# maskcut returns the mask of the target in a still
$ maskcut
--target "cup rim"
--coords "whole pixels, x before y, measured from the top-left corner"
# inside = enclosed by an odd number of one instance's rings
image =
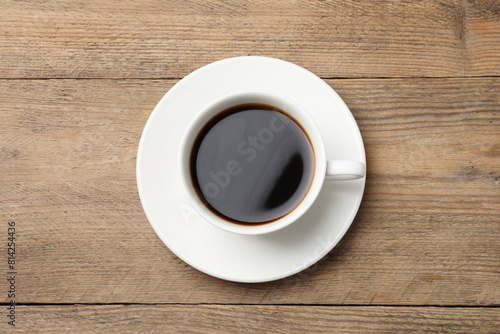
[[[228,94],[216,99],[201,110],[189,124],[181,140],[179,151],[179,166],[181,186],[190,204],[206,221],[223,230],[237,234],[256,235],[270,233],[281,229],[296,221],[309,209],[316,199],[324,183],[327,163],[323,140],[317,125],[304,108],[292,100],[279,94],[265,91],[252,90]],[[224,110],[233,106],[246,103],[263,103],[277,107],[289,115],[300,124],[308,137],[314,152],[314,171],[313,178],[307,192],[301,201],[292,211],[281,217],[267,223],[252,225],[242,225],[225,220],[215,214],[205,206],[195,189],[191,178],[190,165],[191,152],[196,138],[204,125],[211,119]]]

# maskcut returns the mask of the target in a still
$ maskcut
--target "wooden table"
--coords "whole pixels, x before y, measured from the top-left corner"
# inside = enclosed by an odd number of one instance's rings
[[[0,332],[143,332],[147,333],[184,332],[356,332],[500,332],[500,4],[499,0],[347,1],[282,0],[122,1],[4,1],[0,5],[0,224],[1,266],[0,292],[2,299]],[[157,101],[181,78],[201,66],[220,59],[244,55],[272,56],[296,63],[319,75],[341,95],[357,120],[366,146],[368,168],[366,192],[359,212],[347,235],[323,260],[305,272],[283,280],[260,284],[238,284],[210,277],[194,269],[175,256],[156,236],[142,209],[136,187],[135,170],[137,147],[142,130]],[[15,221],[15,267],[8,268],[8,226]],[[15,328],[7,324],[10,300],[15,300]],[[10,271],[15,271],[15,298],[8,298]]]

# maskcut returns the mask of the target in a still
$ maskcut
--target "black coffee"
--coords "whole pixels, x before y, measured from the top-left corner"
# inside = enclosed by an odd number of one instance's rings
[[[259,104],[246,104],[233,107],[220,113],[205,125],[196,139],[191,156],[191,176],[196,190],[201,200],[218,216],[234,223],[253,224],[271,222],[291,212],[302,200],[306,194],[312,181],[314,169],[314,152],[307,136],[300,126],[283,112],[273,107]]]

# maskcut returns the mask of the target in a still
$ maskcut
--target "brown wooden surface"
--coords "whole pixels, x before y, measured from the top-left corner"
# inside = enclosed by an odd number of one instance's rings
[[[173,333],[186,332],[186,328],[190,328],[189,333],[266,333],[270,332],[287,334],[292,333],[333,333],[337,332],[366,333],[382,332],[387,333],[435,333],[452,333],[497,332],[500,325],[500,309],[477,308],[393,307],[313,307],[241,305],[107,305],[69,305],[67,306],[42,306],[20,307],[19,311],[22,323],[16,330],[34,333],[54,333],[54,327],[66,333],[84,333],[130,332],[132,328],[143,333]]]
[[[393,332],[496,332],[500,326],[500,7],[499,1],[293,1],[154,1],[147,3],[132,1],[0,1],[0,245],[6,245],[8,220],[17,221],[17,274],[18,332],[187,332],[327,332],[331,330]],[[323,260],[304,272],[276,282],[257,284],[237,284],[216,279],[194,270],[171,253],[155,234],[143,212],[136,189],[135,168],[138,141],[146,121],[157,102],[182,76],[209,62],[228,57],[247,54],[279,57],[306,67],[322,77],[342,96],[358,122],[365,144],[368,165],[367,186],[358,215],[345,237]],[[8,280],[1,278],[0,301],[7,303]],[[7,330],[5,304],[0,312],[0,332]],[[2,246],[0,252],[6,263],[7,247]],[[0,266],[5,277],[7,264]]]
[[[261,55],[281,58],[305,67],[323,77],[435,77],[500,75],[500,4],[497,0],[401,1],[367,0],[358,1],[284,0],[280,1],[258,0],[245,1],[231,0],[182,1],[174,0],[143,2],[134,0],[40,1],[23,1],[1,0],[0,5],[0,77],[23,78],[179,78],[204,64],[227,57],[247,55]]]

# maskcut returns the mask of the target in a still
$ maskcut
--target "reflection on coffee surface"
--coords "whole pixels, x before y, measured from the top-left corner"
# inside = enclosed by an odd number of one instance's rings
[[[208,208],[223,219],[236,223],[251,224],[270,222],[286,215],[296,207],[306,195],[313,178],[314,166],[314,153],[308,137],[297,123],[277,108],[260,104],[246,104],[233,107],[220,113],[206,124],[196,139],[191,156],[191,176],[198,195]]]

